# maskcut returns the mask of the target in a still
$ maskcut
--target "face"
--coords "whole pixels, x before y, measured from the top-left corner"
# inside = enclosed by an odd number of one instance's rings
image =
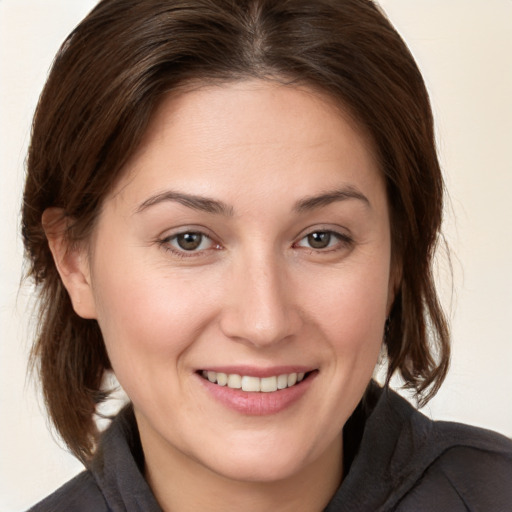
[[[86,276],[89,298],[81,301],[82,315],[97,318],[117,377],[133,403],[145,451],[185,460],[229,478],[254,481],[276,480],[291,476],[334,453],[339,456],[342,427],[364,394],[380,352],[384,322],[391,303],[389,216],[384,182],[365,137],[328,99],[311,91],[257,80],[202,88],[166,99],[156,113],[140,148],[127,166],[117,187],[106,199],[88,249]]]

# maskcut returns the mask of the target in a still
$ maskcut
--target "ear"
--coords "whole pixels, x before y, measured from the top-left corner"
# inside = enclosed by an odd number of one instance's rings
[[[72,243],[67,235],[70,220],[61,208],[48,208],[43,212],[42,223],[55,264],[61,279],[70,297],[75,312],[81,317],[87,319],[96,319],[96,309],[92,286],[88,254],[86,245],[81,243]]]

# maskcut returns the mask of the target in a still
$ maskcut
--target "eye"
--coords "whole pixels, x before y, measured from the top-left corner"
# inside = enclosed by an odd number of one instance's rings
[[[333,235],[329,232],[315,232],[306,236],[307,243],[313,248],[318,249],[323,249],[329,247]]]
[[[345,235],[340,234],[332,231],[324,230],[318,230],[310,233],[302,238],[296,245],[300,247],[308,248],[318,250],[329,249],[333,249],[340,245],[346,245],[350,243],[351,239]]]
[[[185,252],[197,252],[209,249],[215,245],[212,239],[203,233],[190,231],[191,232],[184,232],[173,235],[162,240],[162,243],[167,246],[169,250],[180,253]]]

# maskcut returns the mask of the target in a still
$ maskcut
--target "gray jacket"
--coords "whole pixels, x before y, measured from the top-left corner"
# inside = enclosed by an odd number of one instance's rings
[[[421,512],[459,511],[512,512],[512,441],[496,433],[456,423],[431,421],[393,391],[381,389],[372,383],[362,401],[344,428],[344,480],[324,512]],[[80,474],[30,510],[32,512],[162,512],[142,474],[143,456],[132,408],[128,406],[119,413],[103,436],[101,445],[89,469]]]

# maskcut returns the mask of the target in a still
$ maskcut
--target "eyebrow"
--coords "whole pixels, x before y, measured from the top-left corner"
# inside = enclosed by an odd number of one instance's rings
[[[366,196],[351,186],[348,186],[337,190],[327,192],[319,195],[308,197],[297,202],[294,207],[294,210],[300,213],[327,206],[335,202],[355,199],[363,202],[366,206],[371,208],[371,204]]]
[[[221,201],[206,197],[194,195],[173,191],[167,191],[162,193],[152,196],[146,200],[136,209],[135,213],[139,213],[154,205],[166,202],[177,202],[189,208],[214,214],[218,214],[226,216],[233,216],[233,208]]]
[[[233,216],[234,212],[232,207],[221,201],[206,197],[174,191],[167,191],[152,196],[139,205],[134,213],[139,213],[154,205],[166,202],[176,202],[190,208],[209,213],[227,216]],[[294,206],[293,210],[300,213],[327,206],[335,202],[355,199],[363,202],[366,206],[371,207],[370,202],[366,196],[351,186],[344,188],[305,198],[296,202]]]

